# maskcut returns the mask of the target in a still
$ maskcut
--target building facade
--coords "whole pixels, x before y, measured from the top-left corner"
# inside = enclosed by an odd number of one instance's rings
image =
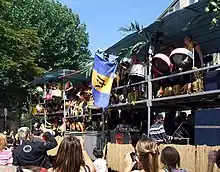
[[[166,16],[166,15],[170,15],[169,14],[181,9],[186,7],[190,5],[199,1],[200,0],[173,0],[173,1],[170,5],[158,18],[158,20]],[[213,58],[213,62],[212,62],[208,65],[213,65],[220,64],[220,53],[214,53],[213,55],[212,53]]]
[[[166,10],[160,15],[158,19],[160,19],[167,15],[169,15],[171,13],[181,9],[190,5],[194,3],[198,2],[198,0],[174,0]]]

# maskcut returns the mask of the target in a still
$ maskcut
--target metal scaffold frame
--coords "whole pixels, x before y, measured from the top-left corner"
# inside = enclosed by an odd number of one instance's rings
[[[134,106],[132,103],[122,103],[109,106],[109,108],[114,108],[118,109],[123,107],[134,108],[135,106],[138,108],[146,108],[147,106],[148,118],[148,132],[150,128],[150,123],[152,108],[159,106],[165,103],[167,103],[167,101],[175,100],[175,102],[171,105],[177,105],[179,100],[187,99],[191,98],[195,100],[193,101],[196,102],[203,100],[208,102],[209,101],[211,102],[219,98],[220,93],[220,89],[207,91],[200,92],[196,93],[179,95],[173,96],[163,97],[157,98],[153,98],[152,87],[153,82],[158,81],[169,78],[171,78],[183,75],[195,73],[196,72],[207,71],[211,69],[215,69],[220,68],[220,64],[201,68],[187,71],[160,77],[156,78],[152,78],[152,64],[148,63],[149,65],[145,68],[148,69],[147,75],[145,75],[145,81],[134,83],[131,85],[127,85],[114,88],[112,89],[115,90],[120,89],[135,85],[142,84],[146,84],[147,82],[147,90],[146,88],[147,95],[146,99],[137,101]],[[150,54],[149,59],[149,61],[151,61],[153,53],[148,53]],[[191,109],[196,107],[191,107],[194,105],[193,104],[185,108]],[[208,107],[203,107],[206,108]],[[149,136],[149,131],[148,134]]]

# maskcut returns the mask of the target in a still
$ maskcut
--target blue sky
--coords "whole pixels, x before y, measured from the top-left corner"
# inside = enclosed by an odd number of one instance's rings
[[[105,49],[109,47],[124,37],[118,30],[120,27],[124,26],[129,25],[129,23],[136,20],[141,24],[145,26],[150,24],[155,21],[158,16],[168,7],[172,0],[135,0],[137,1],[131,0],[61,0],[59,1],[66,5],[79,15],[81,22],[84,22],[87,26],[87,31],[89,34],[89,42],[90,40],[89,48],[93,54],[98,48]]]

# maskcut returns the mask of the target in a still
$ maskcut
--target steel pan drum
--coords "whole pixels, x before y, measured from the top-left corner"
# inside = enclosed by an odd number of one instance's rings
[[[185,48],[178,48],[174,50],[173,50],[170,55],[170,59],[173,64],[177,65],[177,67],[184,68],[191,67],[193,64],[193,53]]]
[[[164,54],[159,53],[155,55],[152,60],[153,69],[160,73],[161,74],[163,74],[168,73],[172,71],[172,65],[170,60],[169,57]]]
[[[143,65],[141,64],[133,64],[130,70],[130,75],[129,73],[130,78],[136,80],[136,79],[140,80],[143,79],[144,81],[145,77],[145,70]]]

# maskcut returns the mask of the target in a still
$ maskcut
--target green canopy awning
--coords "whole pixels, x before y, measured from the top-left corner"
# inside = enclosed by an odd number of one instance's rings
[[[47,73],[42,76],[35,79],[31,82],[34,85],[41,85],[46,83],[50,81],[50,80],[56,82],[64,80],[62,79],[64,78],[71,81],[72,83],[77,84],[82,83],[80,82],[85,82],[89,81],[88,78],[79,71],[67,69],[59,69]]]

